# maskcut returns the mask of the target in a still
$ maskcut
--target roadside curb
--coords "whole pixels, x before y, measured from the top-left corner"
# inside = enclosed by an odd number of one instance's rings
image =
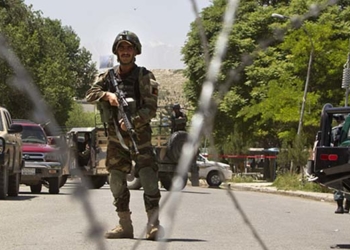
[[[298,197],[303,198],[310,199],[323,202],[330,202],[334,203],[333,193],[322,193],[298,191],[278,190],[274,187],[265,185],[263,186],[258,186],[242,184],[232,183],[227,185],[230,186],[232,190],[241,191],[248,191],[261,192],[274,194],[290,196]]]

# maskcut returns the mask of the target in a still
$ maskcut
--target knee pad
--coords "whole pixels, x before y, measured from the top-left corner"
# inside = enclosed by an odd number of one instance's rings
[[[114,198],[117,198],[121,196],[126,188],[127,188],[126,176],[127,174],[122,172],[118,170],[112,170],[110,171],[109,182],[110,188]]]
[[[158,179],[157,173],[153,168],[149,167],[144,167],[139,170],[139,177],[145,194],[148,195],[152,196],[157,194],[159,192]]]

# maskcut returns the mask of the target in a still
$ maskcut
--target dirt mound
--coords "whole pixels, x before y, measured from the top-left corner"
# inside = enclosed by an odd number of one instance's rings
[[[187,109],[188,105],[183,92],[183,88],[186,81],[187,80],[183,74],[183,70],[165,69],[154,69],[150,71],[152,71],[160,85],[159,90],[159,94],[158,105],[161,106],[170,105],[175,103],[179,103],[183,107]]]

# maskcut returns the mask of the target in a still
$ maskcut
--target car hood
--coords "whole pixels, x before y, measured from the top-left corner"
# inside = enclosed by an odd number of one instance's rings
[[[231,167],[229,166],[231,165],[227,164],[221,162],[209,161],[207,162],[213,165],[217,165],[224,168]]]
[[[55,151],[56,149],[52,147],[51,146],[46,144],[28,143],[23,143],[22,146],[22,151],[25,152],[35,152],[46,153]]]
[[[210,166],[218,166],[224,168],[229,168],[230,166],[230,165],[225,163],[212,161],[208,160],[204,161],[206,162],[198,161],[197,162],[198,165],[207,166],[207,167]]]

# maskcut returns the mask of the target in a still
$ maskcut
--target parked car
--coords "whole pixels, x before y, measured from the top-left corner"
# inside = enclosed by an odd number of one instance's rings
[[[21,170],[24,164],[22,158],[22,145],[20,132],[22,131],[22,126],[20,125],[13,124],[10,113],[6,108],[0,107],[0,199],[6,199],[7,196],[18,196],[20,183],[21,174]]]
[[[14,123],[23,126],[22,137],[22,145],[23,159],[25,163],[24,167],[21,172],[22,174],[20,183],[30,186],[31,192],[36,194],[41,192],[43,184],[45,186],[49,189],[49,194],[58,194],[60,187],[60,179],[62,176],[62,169],[64,158],[59,150],[49,144],[46,134],[41,125],[28,120],[16,119]]]
[[[199,178],[201,179],[205,179],[209,186],[216,187],[221,186],[222,182],[232,180],[232,171],[229,164],[221,163],[222,162],[211,161],[209,160],[201,154],[198,154],[197,158],[196,163],[199,169]]]

